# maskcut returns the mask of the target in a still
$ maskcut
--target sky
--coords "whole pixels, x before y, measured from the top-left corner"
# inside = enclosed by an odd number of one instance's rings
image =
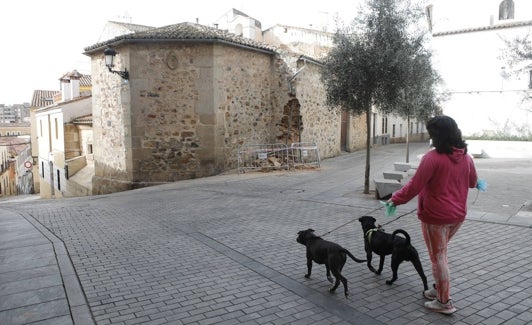
[[[107,21],[119,21],[158,27],[185,22],[196,22],[197,18],[200,24],[210,25],[230,9],[235,8],[260,21],[264,30],[276,24],[305,27],[327,24],[334,25],[335,17],[339,17],[340,21],[348,23],[356,16],[358,0],[331,0],[327,1],[307,0],[270,0],[266,1],[246,0],[194,0],[190,1],[174,0],[95,0],[83,2],[68,0],[17,0],[3,2],[0,11],[0,37],[3,46],[0,52],[0,104],[11,105],[31,102],[34,90],[59,90],[59,77],[75,69],[84,74],[90,74],[90,58],[83,54],[85,48],[97,43]]]

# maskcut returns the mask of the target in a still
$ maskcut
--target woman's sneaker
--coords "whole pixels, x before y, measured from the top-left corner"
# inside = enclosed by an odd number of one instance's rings
[[[444,314],[450,314],[455,313],[456,309],[453,305],[451,300],[444,304],[437,300],[431,300],[433,301],[425,302],[424,307],[432,311]]]
[[[424,297],[429,300],[436,300],[437,298],[437,291],[434,284],[433,289],[427,290],[426,289],[423,293]]]

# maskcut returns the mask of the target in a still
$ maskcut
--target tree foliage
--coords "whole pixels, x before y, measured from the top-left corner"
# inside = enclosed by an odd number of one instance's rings
[[[350,26],[341,28],[335,33],[334,46],[324,61],[325,65],[322,71],[322,79],[326,88],[328,104],[334,107],[339,106],[356,115],[366,114],[366,168],[364,193],[369,193],[370,145],[371,114],[374,107],[385,113],[396,113],[402,115],[407,110],[415,107],[430,108],[430,112],[418,109],[415,116],[429,115],[438,107],[433,86],[437,83],[439,77],[433,72],[430,60],[430,54],[423,46],[424,35],[414,28],[420,17],[420,10],[407,1],[395,0],[368,0],[365,7],[361,8],[359,16]],[[415,99],[416,105],[411,104]]]
[[[519,36],[513,39],[509,40],[503,39],[506,45],[506,48],[504,48],[502,55],[507,62],[510,68],[515,71],[520,72],[525,71],[529,71],[532,67],[532,34],[529,33],[523,36]]]
[[[529,80],[529,89],[532,89],[532,33],[529,33],[523,36],[519,36],[510,40],[503,39],[506,45],[502,52],[502,58],[505,59],[511,71],[516,74],[522,74],[520,73],[528,74]],[[529,91],[524,94],[523,100],[532,103],[532,92]],[[532,112],[532,107],[528,106],[527,110]]]

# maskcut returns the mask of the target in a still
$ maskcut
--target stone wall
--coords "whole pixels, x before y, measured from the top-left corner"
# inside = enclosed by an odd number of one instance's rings
[[[181,43],[177,46],[172,44],[139,44],[121,50],[121,55],[130,60],[130,80],[128,85],[102,69],[103,63],[99,60],[93,60],[93,81],[102,87],[93,93],[95,111],[93,115],[95,168],[94,193],[105,193],[161,183],[212,175],[236,167],[237,146],[246,143],[268,143],[272,141],[274,112],[272,105],[272,55],[229,46],[195,43],[185,45]],[[117,189],[112,189],[114,183],[123,184]]]
[[[131,189],[131,184],[133,177],[131,146],[133,134],[131,126],[131,117],[130,108],[131,100],[129,83],[123,81],[118,75],[109,73],[103,62],[103,55],[92,56],[92,63],[91,74],[93,85],[92,105],[94,142],[95,174],[93,178],[94,194],[100,194],[116,192]],[[131,67],[128,47],[118,47],[117,51],[121,53],[115,57],[115,69],[123,70],[125,66]],[[132,81],[133,86],[137,81]]]
[[[320,68],[317,64],[300,62],[300,69],[302,64],[306,65],[294,81],[296,92],[296,98],[299,100],[301,116],[301,122],[303,130],[301,133],[301,142],[312,142],[316,143],[319,149],[321,158],[326,158],[339,155],[341,149],[340,145],[341,115],[339,110],[330,108],[326,106],[326,94],[325,89],[321,81]]]
[[[295,79],[291,89],[288,81],[303,64],[301,60],[289,59],[277,54],[228,45],[197,42],[185,43],[149,43],[129,44],[116,48],[115,69],[122,70],[127,66],[131,80],[125,81],[105,68],[101,57],[92,57],[94,150],[95,174],[93,181],[93,194],[103,194],[186,179],[215,175],[237,167],[237,150],[240,145],[246,145],[301,142],[317,142],[322,159],[340,154],[341,113],[327,107],[325,91],[320,79],[320,65],[307,63]],[[293,133],[288,140],[279,129],[286,119],[291,106],[299,119],[291,128]],[[352,123],[350,147],[356,147],[361,124]]]
[[[364,149],[366,148],[367,136],[366,115],[362,114],[363,115],[349,115],[348,125],[347,142],[347,151],[351,152]]]
[[[217,46],[215,50],[214,89],[214,104],[216,116],[215,143],[215,156],[219,159],[215,171],[217,173],[237,167],[237,151],[239,145],[274,143],[275,128],[280,110],[278,96],[283,96],[276,88],[279,82],[272,82],[275,72],[278,68],[275,57],[270,54],[264,54],[227,46]]]

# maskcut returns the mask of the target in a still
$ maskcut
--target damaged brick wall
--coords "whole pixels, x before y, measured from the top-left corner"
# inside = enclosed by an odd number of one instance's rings
[[[284,143],[289,145],[295,142],[301,142],[301,133],[303,130],[303,119],[300,113],[301,106],[297,98],[293,98],[283,107],[283,114],[280,123],[277,124],[279,131],[277,137],[280,143]]]

